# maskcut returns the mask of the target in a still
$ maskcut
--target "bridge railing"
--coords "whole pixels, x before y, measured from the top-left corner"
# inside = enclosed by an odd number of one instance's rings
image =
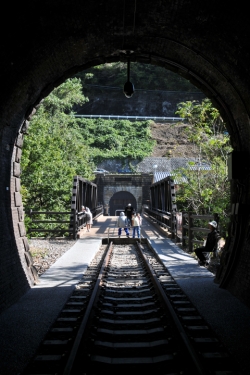
[[[47,236],[50,233],[59,236],[67,234],[70,235],[72,231],[70,227],[72,211],[65,211],[61,212],[55,211],[35,211],[31,209],[26,213],[30,220],[29,227],[27,233],[42,233]]]
[[[30,219],[30,223],[28,233],[42,233],[47,236],[49,233],[55,236],[61,236],[67,234],[70,238],[71,236],[75,239],[77,238],[77,234],[81,228],[83,228],[86,224],[86,219],[84,218],[82,212],[78,213],[76,209],[69,211],[60,212],[48,211],[34,211],[31,209],[27,214]],[[103,206],[101,205],[91,210],[93,216],[93,220],[97,219],[103,212]]]
[[[153,221],[157,223],[162,227],[166,229],[171,233],[171,237],[175,239],[176,233],[176,226],[175,211],[169,212],[161,210],[155,210],[147,208],[144,208],[144,213],[146,213],[148,217],[152,219]]]
[[[103,206],[97,202],[97,185],[79,176],[74,176],[73,183],[71,201],[71,211],[58,212],[50,211],[37,211],[29,210],[26,214],[30,217],[30,222],[28,226],[28,233],[42,233],[47,236],[50,233],[57,235],[65,235],[65,234],[76,239],[78,231],[86,224],[81,213],[83,205],[91,208],[93,219],[96,219],[99,215],[103,213]]]
[[[76,238],[79,231],[81,229],[85,226],[86,226],[86,217],[84,217],[84,213],[82,212],[77,213],[76,211],[75,216],[76,220],[75,225],[74,238]],[[92,214],[93,220],[97,219],[99,216],[103,214],[103,205],[101,205],[92,210],[90,210]]]
[[[182,212],[182,237],[181,239],[183,248],[188,248],[188,252],[193,252],[195,243],[199,246],[203,244],[206,237],[210,230],[207,225],[209,221],[215,220],[218,225],[217,230],[219,230],[219,218],[218,214],[210,214],[198,215],[194,213],[190,212]],[[206,227],[203,226],[206,225]]]
[[[157,210],[146,208],[144,208],[144,212],[151,220],[167,230],[170,234],[170,238],[175,239],[175,242],[181,242],[182,248],[188,248],[188,252],[193,252],[194,248],[196,244],[199,246],[203,244],[206,237],[209,231],[207,224],[209,221],[214,220],[219,224],[219,218],[218,214],[210,214],[198,215],[194,213],[190,212],[178,212],[174,211],[170,212],[165,212],[161,210]]]

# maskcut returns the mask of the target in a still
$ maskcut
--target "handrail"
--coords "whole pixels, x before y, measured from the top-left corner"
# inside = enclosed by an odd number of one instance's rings
[[[28,215],[31,219],[31,223],[38,224],[58,224],[58,226],[52,229],[42,228],[29,228],[27,233],[35,232],[39,232],[59,234],[63,234],[67,233],[75,239],[77,238],[77,233],[86,223],[86,219],[81,217],[83,213],[81,212],[78,213],[77,210],[73,209],[69,212],[69,211],[62,212],[50,211],[33,211],[31,208]],[[49,215],[53,216],[62,215],[69,215],[69,220],[62,220],[58,219],[50,220],[47,219],[43,220],[33,220],[32,217],[34,215]],[[91,210],[93,216],[93,220],[98,218],[103,212],[103,206],[101,205]],[[68,228],[62,228],[61,224],[68,224]],[[73,215],[73,220],[71,219]]]
[[[135,116],[115,115],[105,115],[99,114],[101,115],[94,114],[90,115],[88,114],[84,114],[82,115],[74,115],[74,117],[79,118],[99,118],[118,119],[125,119],[144,120],[151,120],[160,121],[160,120],[176,122],[179,121],[183,121],[184,119],[185,118],[175,117],[168,117],[148,116]]]
[[[216,220],[217,223],[219,223],[219,218],[218,214],[196,214],[192,212],[179,212],[182,214],[181,233],[181,237],[177,235],[177,226],[176,211],[168,212],[158,209],[154,209],[144,208],[144,212],[154,221],[161,226],[167,229],[171,234],[172,239],[175,239],[175,243],[179,239],[181,242],[183,248],[188,247],[189,252],[193,252],[194,244],[202,244],[204,240],[194,239],[194,234],[198,232],[205,235],[209,232],[209,228],[200,227],[195,225],[195,220]]]
[[[51,233],[63,235],[63,234],[68,233],[70,234],[71,230],[67,228],[62,228],[62,224],[70,224],[70,218],[67,220],[56,219],[52,220],[48,220],[48,217],[44,220],[35,220],[31,217],[34,215],[46,215],[48,216],[67,215],[71,216],[72,212],[66,211],[62,212],[62,211],[55,212],[57,211],[34,211],[30,209],[27,214],[31,219],[31,223],[38,224],[58,224],[58,226],[53,228],[53,229],[38,227],[40,228],[34,228],[30,227],[28,230],[28,233],[37,232]]]
[[[144,212],[160,225],[167,229],[171,233],[171,237],[174,238],[176,237],[176,226],[175,211],[169,212],[157,209],[157,210],[154,209],[144,208]]]

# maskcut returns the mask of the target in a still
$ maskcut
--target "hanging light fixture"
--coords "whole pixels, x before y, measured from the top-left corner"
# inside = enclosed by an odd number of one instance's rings
[[[130,81],[130,57],[128,54],[127,61],[127,81],[124,85],[124,89],[123,91],[125,95],[127,98],[131,98],[133,96],[135,89],[134,91],[134,86]]]

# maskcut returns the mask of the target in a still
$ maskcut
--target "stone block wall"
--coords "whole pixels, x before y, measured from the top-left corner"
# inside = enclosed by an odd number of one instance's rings
[[[6,199],[8,199],[10,203],[10,210],[6,212],[6,220],[9,215],[9,219],[8,221],[12,223],[13,228],[8,228],[3,235],[5,236],[5,241],[1,245],[1,253],[0,272],[1,276],[0,289],[0,312],[7,308],[15,302],[33,285],[38,281],[38,275],[36,269],[33,265],[33,262],[29,247],[24,221],[24,212],[21,191],[21,172],[20,163],[22,151],[24,134],[21,130],[14,142],[12,153],[10,168],[10,182],[9,186],[5,186]],[[12,229],[14,234],[13,238],[9,236],[9,229]],[[6,151],[11,153],[11,147],[7,146]],[[23,122],[27,127],[27,121]],[[10,253],[10,248],[12,249]]]
[[[110,200],[114,194],[120,191],[126,191],[131,193],[135,197],[137,204],[137,211],[141,212],[143,204],[149,204],[150,198],[150,188],[152,181],[153,175],[149,174],[124,174],[126,175],[118,174],[108,174],[104,175],[97,175],[95,182],[97,185],[98,202],[103,203],[105,207],[108,207]]]

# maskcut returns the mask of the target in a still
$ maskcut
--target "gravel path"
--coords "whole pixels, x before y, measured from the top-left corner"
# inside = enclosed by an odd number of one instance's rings
[[[76,243],[76,240],[68,239],[64,238],[50,239],[44,239],[38,238],[40,239],[29,239],[30,251],[32,255],[34,264],[38,272],[39,276],[43,274],[46,270],[50,268],[53,263],[59,258]]]

